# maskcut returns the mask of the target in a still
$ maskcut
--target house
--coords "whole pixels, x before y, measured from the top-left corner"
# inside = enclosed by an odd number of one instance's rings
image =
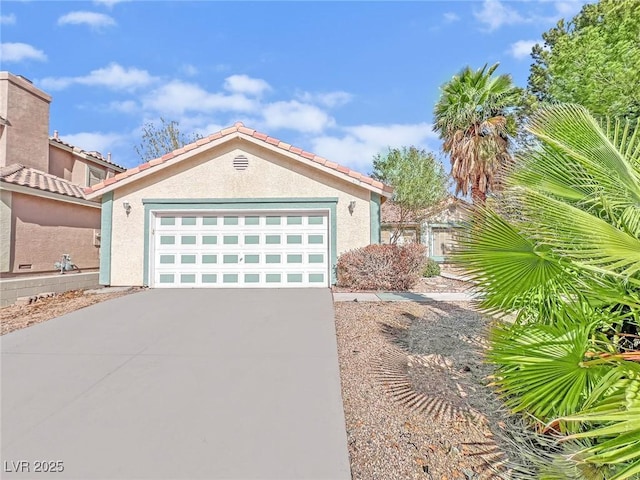
[[[49,274],[55,271],[54,264],[60,261],[63,254],[70,254],[72,262],[84,272],[99,269],[100,226],[100,203],[87,199],[83,189],[126,170],[96,152],[87,152],[62,141],[56,133],[49,138],[49,110],[51,97],[24,78],[7,72],[0,72],[0,222],[2,226],[0,241],[0,277],[4,279]],[[7,295],[8,283],[2,283],[3,305]]]
[[[103,285],[186,288],[201,287],[326,287],[335,282],[335,265],[339,253],[380,241],[380,206],[392,193],[392,188],[364,175],[237,123],[232,126],[173,152],[107,179],[85,190],[88,199],[102,201],[102,250],[100,280]]]
[[[396,243],[418,242],[427,246],[427,255],[436,261],[444,262],[448,254],[455,248],[457,235],[467,218],[470,204],[462,199],[449,195],[445,200],[417,215],[410,215],[406,217],[399,232],[398,228],[401,217],[400,207],[391,201],[386,202],[381,209],[381,237],[383,243],[391,243],[395,234],[397,238]]]

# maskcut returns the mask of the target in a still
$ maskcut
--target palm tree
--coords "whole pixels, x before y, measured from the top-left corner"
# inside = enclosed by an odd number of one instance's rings
[[[487,68],[487,64],[474,72],[469,66],[464,69],[441,88],[441,95],[435,107],[434,129],[443,141],[443,149],[450,157],[452,167],[451,174],[456,184],[456,193],[471,194],[474,204],[484,204],[487,193],[497,188],[499,169],[512,160],[509,151],[509,136],[515,134],[516,124],[513,109],[519,102],[522,91],[514,86],[509,75],[492,76],[499,64]]]
[[[518,163],[506,177],[504,201],[517,205],[520,214],[507,217],[500,214],[500,201],[495,211],[480,207],[457,259],[479,284],[485,308],[496,313],[517,313],[517,322],[494,327],[488,359],[497,366],[495,383],[508,408],[530,420],[534,430],[552,430],[560,441],[552,454],[559,462],[548,462],[540,469],[571,468],[542,478],[629,479],[640,477],[640,124],[614,122],[603,129],[584,108],[576,105],[557,105],[543,108],[532,117],[528,130],[540,140],[536,147],[518,157]]]

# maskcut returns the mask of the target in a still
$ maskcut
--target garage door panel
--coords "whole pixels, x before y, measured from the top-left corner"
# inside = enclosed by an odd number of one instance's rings
[[[152,265],[154,287],[183,288],[206,287],[325,287],[329,285],[328,264],[329,255],[328,212],[314,212],[294,211],[281,212],[199,213],[157,213],[154,221]]]

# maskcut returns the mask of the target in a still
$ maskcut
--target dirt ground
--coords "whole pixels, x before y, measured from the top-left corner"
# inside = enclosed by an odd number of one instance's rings
[[[482,362],[485,334],[489,321],[468,304],[435,302],[427,304],[409,302],[381,303],[344,302],[335,304],[340,366],[353,480],[388,480],[401,479],[464,480],[502,478],[501,465],[505,458],[495,442],[489,427],[500,423],[498,401],[486,386],[490,368]]]
[[[0,323],[1,327],[0,336],[16,330],[49,320],[74,311],[100,302],[130,294],[139,290],[134,289],[124,292],[118,292],[103,294],[93,294],[85,295],[82,290],[69,291],[52,297],[42,299],[32,304],[26,305],[13,305],[0,309]]]

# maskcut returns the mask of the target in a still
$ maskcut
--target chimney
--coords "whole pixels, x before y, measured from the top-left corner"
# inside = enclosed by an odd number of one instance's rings
[[[0,73],[0,117],[4,118],[9,122],[10,127],[5,128],[0,140],[0,166],[4,166],[19,163],[43,171],[47,172],[49,167],[49,111],[51,96],[36,87],[28,80],[5,71]]]

